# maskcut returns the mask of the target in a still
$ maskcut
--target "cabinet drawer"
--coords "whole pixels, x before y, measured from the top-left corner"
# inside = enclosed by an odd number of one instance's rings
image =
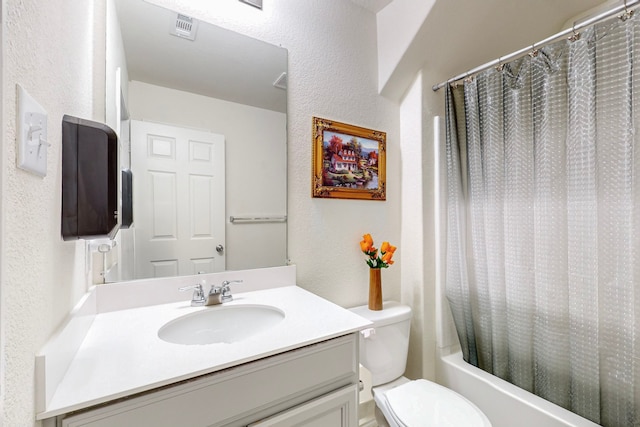
[[[358,367],[356,333],[284,353],[197,378],[180,384],[149,392],[120,402],[89,410],[63,418],[59,424],[63,427],[110,427],[116,425],[120,427],[145,425],[164,426],[186,425],[193,426],[220,426],[245,424],[274,414],[347,385],[357,383]]]
[[[249,425],[248,427],[294,427],[298,426],[313,427],[345,427],[356,426],[358,422],[356,406],[358,401],[358,392],[357,385],[351,385],[288,410],[264,420]]]

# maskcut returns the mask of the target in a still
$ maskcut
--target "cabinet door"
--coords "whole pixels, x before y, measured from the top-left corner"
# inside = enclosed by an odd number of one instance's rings
[[[264,420],[259,421],[250,425],[249,427],[270,427],[274,426],[281,427],[303,426],[308,427],[355,427],[358,423],[357,414],[358,392],[357,385],[354,384],[341,389],[288,410]]]

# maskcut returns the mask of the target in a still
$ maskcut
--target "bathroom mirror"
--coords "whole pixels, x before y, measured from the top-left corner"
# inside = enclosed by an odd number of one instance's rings
[[[133,177],[133,226],[119,231],[106,275],[107,282],[286,265],[287,260],[286,239],[286,116],[287,50],[219,27],[141,0],[107,0],[106,121],[120,134],[121,168],[131,168]],[[172,156],[178,157],[182,146],[190,162],[185,168],[184,187],[177,171],[164,160]],[[140,156],[163,157],[162,162],[140,160]],[[211,172],[202,168],[211,159]],[[209,149],[220,142],[223,148]]]

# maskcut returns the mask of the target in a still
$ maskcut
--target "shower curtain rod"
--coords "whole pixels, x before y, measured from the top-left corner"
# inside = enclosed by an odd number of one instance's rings
[[[474,75],[489,68],[502,65],[507,62],[514,60],[551,43],[566,37],[572,37],[578,35],[579,30],[583,29],[600,21],[608,18],[621,12],[632,13],[631,7],[636,7],[640,4],[640,0],[625,0],[624,2],[612,8],[588,18],[580,22],[576,23],[571,27],[530,46],[519,50],[508,55],[494,60],[451,78],[432,87],[432,91],[437,91],[448,83],[455,82]]]

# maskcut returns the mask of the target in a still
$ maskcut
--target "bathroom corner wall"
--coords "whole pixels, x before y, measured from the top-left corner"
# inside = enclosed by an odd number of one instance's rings
[[[60,236],[61,184],[61,118],[65,114],[104,121],[104,0],[50,0],[44,1],[4,0],[2,5],[3,47],[3,112],[2,177],[2,229],[0,249],[3,264],[1,321],[4,333],[1,344],[3,410],[0,414],[0,424],[7,426],[35,426],[34,383],[34,359],[37,352],[87,289],[84,246],[83,242],[63,242]],[[16,168],[16,86],[19,82],[48,112],[48,155],[47,176],[43,178]]]
[[[400,106],[400,120],[402,175],[402,212],[401,231],[402,248],[408,254],[404,258],[401,268],[402,282],[402,303],[412,306],[413,312],[410,333],[409,351],[405,375],[411,379],[422,378],[426,375],[423,368],[425,339],[424,335],[425,329],[430,322],[425,322],[423,307],[425,303],[424,269],[423,226],[424,192],[421,169],[423,160],[422,107],[422,81],[421,74],[419,74],[405,95]]]
[[[4,426],[3,419],[5,400],[5,373],[6,369],[5,346],[5,324],[3,317],[5,310],[5,293],[4,289],[5,267],[4,253],[5,243],[1,236],[5,235],[4,207],[5,203],[2,197],[0,197],[0,427]],[[5,32],[4,17],[6,13],[4,2],[0,3],[0,70],[4,70],[4,61],[5,41],[6,37]],[[4,148],[0,149],[0,195],[6,193],[5,186],[5,180],[3,171],[7,169],[8,160]],[[0,104],[0,127],[3,131],[1,135],[5,135],[4,126],[4,113],[5,109],[4,104],[4,71],[0,75],[0,96],[3,100]],[[1,147],[5,145],[3,136]]]
[[[417,35],[421,29],[436,1],[437,0],[394,0],[377,14],[378,56],[378,88],[381,93],[394,99],[399,99],[412,83],[416,71],[424,60],[419,49],[411,49]]]
[[[421,71],[418,78],[422,81],[421,105],[422,125],[422,137],[423,156],[420,170],[423,188],[424,205],[422,211],[422,217],[424,221],[422,240],[424,252],[423,289],[425,296],[422,307],[425,321],[423,337],[423,347],[425,356],[423,360],[423,376],[431,380],[435,380],[436,370],[436,333],[438,325],[436,291],[438,277],[437,252],[438,213],[439,206],[437,202],[439,195],[438,188],[441,171],[437,168],[438,152],[434,148],[434,131],[432,117],[437,114],[429,103],[429,98],[424,95],[428,93],[432,76],[429,72]]]
[[[209,22],[289,49],[288,116],[288,249],[291,262],[297,266],[298,281],[300,286],[345,307],[365,304],[368,297],[368,270],[358,244],[364,233],[371,233],[377,246],[385,239],[398,247],[395,264],[382,272],[384,299],[400,299],[400,266],[405,255],[400,234],[400,168],[399,105],[377,94],[377,75],[376,15],[350,1],[322,2],[311,0],[265,0],[262,11],[232,0],[221,1],[206,7],[208,11],[198,10],[196,3],[185,0],[153,0],[158,4],[176,9]],[[311,198],[312,116],[329,119],[387,132],[387,202]]]
[[[437,336],[442,324],[442,318],[439,314],[442,306],[439,301],[438,284],[442,277],[438,263],[440,223],[442,217],[441,188],[444,170],[439,163],[442,158],[439,152],[440,146],[435,144],[437,131],[431,118],[435,115],[441,115],[442,104],[439,98],[430,95],[430,82],[433,77],[429,70],[422,70],[416,74],[412,84],[403,97],[400,108],[402,151],[402,237],[403,247],[410,252],[410,257],[404,259],[402,270],[402,302],[409,305],[413,308],[409,354],[405,376],[412,378],[426,378],[435,381],[436,375]]]
[[[457,336],[454,329],[452,335],[443,336],[452,331],[446,327],[452,322],[447,300],[444,296],[444,241],[446,229],[446,192],[446,160],[444,148],[444,94],[440,92],[436,93],[432,91],[433,80],[438,80],[438,73],[424,68],[420,73],[422,80],[422,120],[424,154],[422,168],[422,178],[424,187],[425,207],[423,211],[425,221],[424,228],[423,243],[425,250],[425,302],[424,307],[427,324],[425,334],[427,340],[425,344],[425,377],[433,380],[437,379],[438,348],[443,342],[450,343],[457,342]]]

